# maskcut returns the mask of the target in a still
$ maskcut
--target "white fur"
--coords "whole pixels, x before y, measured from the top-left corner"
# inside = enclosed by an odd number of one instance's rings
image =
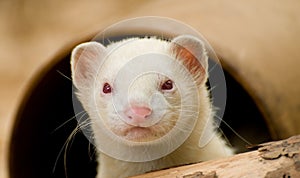
[[[82,69],[76,70],[73,66],[72,71],[74,83],[78,90],[77,96],[82,103],[84,108],[88,113],[91,120],[96,146],[100,144],[101,135],[97,134],[98,131],[95,123],[99,122],[99,113],[108,127],[117,135],[126,139],[146,143],[164,136],[173,128],[175,124],[182,124],[182,129],[185,129],[186,123],[177,123],[181,111],[175,110],[180,106],[183,108],[183,122],[191,118],[197,118],[196,124],[187,140],[178,148],[168,155],[156,160],[144,162],[129,162],[118,160],[100,152],[98,154],[98,162],[99,162],[97,178],[109,178],[126,177],[164,168],[203,161],[227,156],[232,154],[232,150],[226,146],[225,142],[216,134],[212,138],[210,142],[203,148],[198,147],[200,137],[206,125],[209,132],[214,133],[213,116],[213,111],[205,84],[206,76],[200,84],[191,81],[193,78],[175,57],[170,50],[170,46],[172,42],[165,41],[154,38],[133,38],[114,43],[106,47],[106,58],[99,57],[90,63],[91,71],[96,71],[87,76],[94,76],[87,79],[81,77]],[[149,105],[153,111],[148,124],[152,130],[141,136],[139,132],[126,135],[129,125],[119,117],[124,117],[123,110],[128,106],[131,101]],[[138,69],[142,71],[147,69],[146,63],[137,63],[134,68],[127,67],[128,63],[132,62],[136,58],[145,55],[146,59],[148,53],[159,54],[155,60],[168,61],[167,58],[172,58],[174,62],[167,62],[162,65],[156,65],[158,71],[164,71],[166,75],[151,73],[134,78],[134,83],[130,83],[129,88],[127,83],[131,78],[131,74]],[[160,84],[168,78],[168,74],[175,81],[174,88],[170,91],[159,91]],[[105,82],[111,83],[114,91],[110,94],[102,94],[102,87]],[[83,46],[87,47],[92,44],[95,49],[95,44],[86,43],[74,49],[72,57],[72,65],[74,66],[78,59],[74,57],[78,49]],[[197,39],[187,36],[182,36],[186,44],[191,40],[197,44]],[[184,102],[191,103],[196,106],[181,106]],[[207,56],[203,56],[206,58],[201,63],[207,66]],[[93,50],[86,53],[99,53],[100,50]],[[205,50],[203,49],[202,55],[206,55]],[[124,74],[120,75],[120,71],[124,71]],[[168,140],[172,145],[172,140]],[[79,75],[79,79],[75,77]],[[162,120],[154,120],[158,118]]]

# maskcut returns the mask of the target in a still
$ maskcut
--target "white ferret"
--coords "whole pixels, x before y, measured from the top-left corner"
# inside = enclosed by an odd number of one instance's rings
[[[77,97],[90,117],[89,121],[93,133],[93,137],[98,154],[98,161],[97,178],[115,178],[132,176],[155,170],[224,157],[233,154],[232,149],[227,146],[223,139],[216,135],[213,120],[214,114],[208,91],[205,84],[208,77],[208,57],[203,42],[197,38],[187,35],[181,35],[170,41],[158,39],[154,37],[136,38],[130,38],[104,46],[97,42],[88,42],[76,46],[72,52],[71,63],[73,84],[77,89]],[[203,146],[199,146],[199,141],[204,132],[212,134],[210,140]]]

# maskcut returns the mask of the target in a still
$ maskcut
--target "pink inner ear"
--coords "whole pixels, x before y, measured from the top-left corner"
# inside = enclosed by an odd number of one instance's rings
[[[77,67],[77,65],[79,61],[79,59],[82,54],[84,50],[83,48],[80,48],[76,50],[76,52],[72,57],[74,61],[73,62],[73,70],[76,71],[74,69],[78,68]]]
[[[75,78],[77,82],[82,82],[82,81],[87,79],[88,77],[88,72],[91,70],[89,66],[89,60],[85,59],[87,56],[89,52],[90,51],[87,51],[83,48],[78,48],[74,56],[75,61],[74,62],[74,66]]]
[[[76,86],[76,87],[85,86],[91,79],[95,72],[95,66],[97,66],[97,60],[101,60],[99,58],[101,54],[102,50],[101,46],[95,43],[88,43],[86,44],[82,44],[78,46],[73,50],[72,57],[72,73],[73,81]]]
[[[191,52],[193,49],[190,50],[184,47],[177,44],[174,44],[173,49],[173,54],[175,54],[177,59],[181,60],[183,64],[190,72],[195,78],[197,82],[197,83],[201,83],[206,76],[206,72],[204,67],[203,66],[199,61],[195,55]],[[199,56],[199,58],[203,57],[204,56]],[[189,47],[192,48],[194,47]]]
[[[86,85],[90,83],[95,76],[99,65],[103,59],[106,53],[106,48],[101,44],[97,42],[88,42],[80,44],[73,49],[71,58],[72,72],[73,83],[74,83],[76,87],[82,87],[86,88]]]

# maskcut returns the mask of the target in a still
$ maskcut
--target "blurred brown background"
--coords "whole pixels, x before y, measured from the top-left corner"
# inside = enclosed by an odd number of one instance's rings
[[[213,46],[219,55],[226,59],[229,68],[234,68],[238,79],[253,92],[260,106],[267,108],[264,114],[276,119],[267,121],[274,125],[272,130],[287,130],[283,132],[275,132],[279,139],[299,132],[300,101],[299,97],[300,85],[299,79],[300,53],[300,1],[296,0],[236,0],[232,1],[218,0],[203,1],[195,0],[170,0],[160,1],[156,0],[150,1],[129,0],[117,1],[91,0],[87,1],[69,0],[65,1],[53,0],[1,0],[0,5],[0,126],[0,178],[7,178],[7,157],[9,138],[15,112],[31,78],[40,67],[46,65],[56,53],[62,50],[65,45],[72,44],[95,31],[100,30],[118,21],[128,18],[146,15],[164,16],[174,18],[189,24],[201,32]]]

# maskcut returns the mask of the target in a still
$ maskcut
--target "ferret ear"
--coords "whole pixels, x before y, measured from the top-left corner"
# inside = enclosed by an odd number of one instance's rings
[[[71,67],[73,84],[78,88],[87,86],[88,82],[93,80],[99,66],[99,65],[106,54],[106,48],[101,44],[97,42],[88,42],[80,44],[73,49],[71,56]]]
[[[195,78],[198,84],[206,81],[207,77],[208,60],[208,56],[207,56],[204,43],[199,39],[193,36],[187,35],[182,35],[175,38],[171,41],[171,53],[175,55],[175,59],[182,60],[183,65],[187,67],[187,68]]]

